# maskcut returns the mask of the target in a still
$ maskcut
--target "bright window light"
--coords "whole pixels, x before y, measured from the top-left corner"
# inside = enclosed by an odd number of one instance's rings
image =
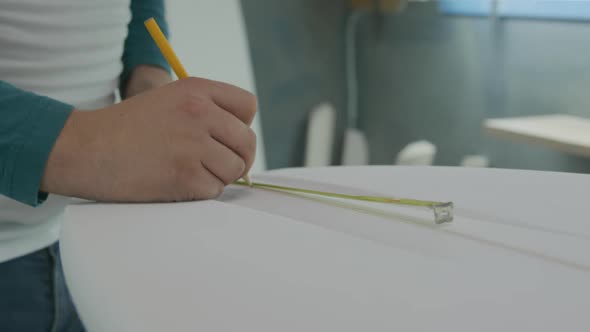
[[[502,17],[526,18],[549,19],[572,20],[590,20],[590,0],[498,0],[497,7],[497,16]],[[442,12],[446,14],[473,16],[486,16],[490,14],[493,0],[439,0],[439,5]]]

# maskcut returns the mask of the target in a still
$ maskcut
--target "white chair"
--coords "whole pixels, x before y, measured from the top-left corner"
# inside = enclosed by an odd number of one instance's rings
[[[398,153],[395,164],[398,165],[429,166],[433,164],[434,160],[437,150],[436,146],[430,142],[423,140],[419,141],[413,142],[406,146]]]

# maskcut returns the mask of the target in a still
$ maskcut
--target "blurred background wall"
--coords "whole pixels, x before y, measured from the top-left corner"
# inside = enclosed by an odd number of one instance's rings
[[[265,141],[267,156],[267,167],[272,168],[302,166],[308,113],[317,104],[327,101],[335,105],[336,109],[343,112],[345,108],[344,37],[344,26],[348,10],[348,2],[341,0],[289,0],[285,1],[259,0],[242,0],[242,6],[251,48],[251,53],[261,112],[264,136],[269,138]],[[344,117],[338,117],[337,130],[341,134],[344,128]],[[340,152],[335,151],[335,156]]]

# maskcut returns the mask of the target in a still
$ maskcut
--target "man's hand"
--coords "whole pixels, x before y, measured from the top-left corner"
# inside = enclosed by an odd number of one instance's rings
[[[252,165],[255,156],[256,138],[250,126],[256,111],[256,98],[246,91],[227,84],[196,78],[187,78],[152,90],[115,105],[92,112],[74,111],[68,120],[49,157],[41,187],[41,191],[82,198],[103,201],[130,202],[179,201],[214,198],[219,195],[224,187],[246,174]]]
[[[124,90],[122,91],[124,99],[126,99],[147,91],[164,85],[172,81],[170,74],[165,70],[159,67],[147,65],[140,65],[133,70],[127,82],[126,82]]]

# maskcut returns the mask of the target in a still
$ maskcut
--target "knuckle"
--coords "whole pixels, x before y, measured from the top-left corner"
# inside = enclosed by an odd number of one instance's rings
[[[251,113],[251,114],[253,117],[256,112],[258,107],[258,101],[256,96],[250,93],[248,98],[249,100],[248,106],[249,105]]]
[[[180,93],[181,107],[183,111],[193,115],[200,115],[206,112],[210,109],[211,101],[209,95],[202,89],[202,79],[193,77],[191,77],[177,81],[181,88]]]
[[[211,104],[210,100],[204,95],[197,92],[193,92],[188,94],[184,100],[183,109],[187,114],[200,118],[207,116],[208,113],[211,108],[210,104]]]
[[[222,179],[223,183],[227,185],[231,184],[241,176],[245,170],[246,166],[246,162],[239,156],[234,154],[231,158],[231,160],[227,160],[225,172],[224,171],[225,175]]]
[[[218,197],[223,193],[225,183],[216,178],[212,178],[211,174],[199,160],[189,156],[180,152],[175,155],[172,167],[172,173],[171,190],[174,194],[174,200],[186,201],[188,200],[211,199]],[[239,165],[235,167],[241,167]]]
[[[256,96],[249,92],[245,92],[247,93],[245,102],[246,112],[248,120],[248,121],[252,121],[257,111],[258,106],[258,102]]]
[[[199,172],[198,167],[196,167],[191,159],[181,155],[176,157],[173,163],[173,185],[177,188],[182,191],[189,189],[195,177],[198,177]]]
[[[238,158],[239,160],[237,171],[238,171],[238,175],[241,175],[246,169],[246,163],[244,159],[240,158]]]
[[[208,188],[208,198],[210,199],[219,197],[223,192],[225,185],[221,182],[218,181],[216,182]]]
[[[224,187],[224,183],[217,179],[209,179],[210,175],[206,173],[204,169],[199,173],[199,176],[194,177],[189,183],[188,181],[189,187],[185,189],[189,192],[192,200],[208,199],[212,199],[217,197],[221,195],[223,191]]]
[[[181,85],[185,90],[190,92],[191,91],[195,89],[197,89],[202,85],[203,81],[203,79],[191,76],[177,81],[179,85]]]
[[[236,160],[234,164],[234,170],[233,175],[234,173],[233,179],[230,179],[229,183],[225,184],[229,184],[231,183],[240,177],[244,172],[246,168],[246,162],[241,157],[237,156],[236,155]]]
[[[245,141],[246,145],[246,149],[249,154],[251,154],[255,153],[256,149],[257,141],[257,136],[253,129],[249,128],[248,128],[246,140]]]

